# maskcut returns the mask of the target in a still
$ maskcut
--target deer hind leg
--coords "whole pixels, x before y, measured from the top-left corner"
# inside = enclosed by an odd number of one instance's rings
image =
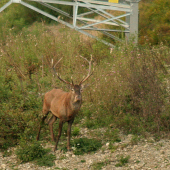
[[[56,141],[54,137],[53,128],[53,123],[56,121],[57,117],[53,115],[52,116],[49,121],[48,123],[49,125],[51,135],[52,141]]]
[[[59,129],[58,136],[57,137],[55,146],[54,151],[58,150],[57,149],[57,146],[61,135],[63,124],[63,122],[60,118],[59,123]]]
[[[40,124],[38,133],[36,138],[38,142],[39,139],[40,131],[41,131],[41,127],[42,127],[47,116],[49,112],[48,110],[43,109],[43,113],[44,115],[42,119]]]

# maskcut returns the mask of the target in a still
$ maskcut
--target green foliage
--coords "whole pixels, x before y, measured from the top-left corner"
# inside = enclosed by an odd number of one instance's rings
[[[103,166],[106,166],[111,163],[107,160],[106,160],[102,162],[97,162],[92,164],[92,170],[97,170],[95,169],[100,170],[101,170]]]
[[[170,10],[169,12],[170,1],[168,0],[155,0],[153,1],[149,1],[145,2],[142,1],[138,4],[140,4],[139,12],[140,10],[139,22],[140,38],[139,42],[143,44],[145,43],[158,44],[162,42],[165,44],[170,45]]]
[[[5,150],[3,153],[3,157],[8,157],[12,155],[12,151],[11,150],[9,151],[10,150]]]
[[[83,159],[82,161],[81,159],[81,163],[85,163],[87,161]]]
[[[48,152],[40,145],[41,144],[37,142],[33,143],[28,143],[25,141],[21,141],[20,143],[20,147],[16,150],[16,154],[19,159],[23,162],[27,162],[35,160],[33,159],[44,157],[42,156]]]
[[[94,129],[102,127],[106,127],[110,124],[112,123],[113,115],[108,115],[107,117],[103,118],[103,115],[107,112],[106,109],[107,108],[103,108],[104,106],[102,105],[98,107],[99,112],[96,116],[94,113],[96,108],[91,108],[90,110],[86,109],[84,110],[82,114],[86,117],[85,122],[84,120],[83,126],[88,128],[90,129]]]
[[[41,146],[39,142],[35,142],[29,143],[23,140],[21,140],[20,143],[20,145],[16,151],[16,154],[19,159],[23,162],[26,162],[35,161],[36,164],[40,166],[53,166],[54,164],[54,160],[56,159],[54,155],[52,154],[48,154],[50,150],[49,149],[45,149]]]
[[[45,155],[40,158],[35,160],[35,163],[39,166],[44,166],[51,167],[55,165],[54,161],[56,158],[57,157],[53,154],[47,154]]]
[[[121,140],[119,136],[119,131],[120,130],[116,129],[107,128],[106,132],[105,132],[103,137],[105,141],[106,140],[109,140],[107,141],[111,140],[112,143],[117,142],[121,142]]]
[[[73,136],[78,136],[80,133],[80,128],[78,127],[74,127],[72,133]]]
[[[130,140],[131,145],[137,145],[140,140],[140,137],[136,135],[133,135],[131,141]]]
[[[75,150],[73,151],[75,155],[83,155],[83,154],[92,152],[96,151],[100,148],[101,148],[102,145],[100,141],[96,139],[80,138],[78,139],[74,139],[73,144],[72,144],[75,148]]]
[[[114,166],[119,167],[125,166],[129,161],[130,157],[129,155],[125,157],[123,155],[119,155],[120,159],[119,157],[119,163],[118,163]]]

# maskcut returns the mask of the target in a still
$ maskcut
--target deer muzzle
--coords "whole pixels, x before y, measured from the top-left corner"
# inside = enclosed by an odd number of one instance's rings
[[[81,101],[82,97],[81,99],[81,95],[76,95],[75,98],[75,102]]]

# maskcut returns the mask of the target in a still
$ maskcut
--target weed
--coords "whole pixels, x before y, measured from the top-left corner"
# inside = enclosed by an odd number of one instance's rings
[[[58,159],[61,160],[66,159],[66,157],[64,156],[62,156]]]
[[[112,143],[117,142],[121,142],[121,140],[119,136],[119,131],[120,130],[116,129],[107,128],[106,132],[104,134],[104,139],[107,140],[111,140]]]
[[[106,159],[105,161],[101,162],[97,162],[92,164],[92,170],[96,170],[94,169],[100,170],[104,167],[102,166],[105,166],[111,163],[110,162],[110,161]]]
[[[116,151],[118,147],[119,146],[112,145],[114,144],[109,143],[109,149],[110,149],[112,153]]]
[[[81,160],[81,163],[85,163],[87,161],[85,160]]]
[[[27,162],[34,161],[37,165],[42,166],[53,166],[54,164],[54,160],[56,159],[54,155],[52,154],[48,154],[50,150],[49,149],[45,149],[41,146],[39,142],[35,142],[29,143],[23,140],[20,142],[20,146],[17,148],[16,153],[17,157],[23,162]]]
[[[96,151],[100,148],[101,148],[102,145],[100,141],[96,139],[80,138],[78,139],[74,139],[73,144],[73,145],[75,148],[75,150],[73,151],[75,155],[83,155],[84,153],[88,153]]]
[[[140,141],[140,137],[136,135],[133,135],[130,142],[131,145],[135,145]]]
[[[138,160],[136,160],[135,163],[137,163],[137,164],[141,162]]]
[[[128,147],[129,144],[127,143],[125,143],[120,146],[120,147],[122,150],[127,147]]]
[[[40,158],[35,160],[35,163],[39,166],[45,166],[50,167],[54,165],[55,165],[54,160],[56,159],[55,155],[51,154],[47,154],[45,155]]]
[[[125,157],[123,155],[119,155],[120,159],[119,157],[119,163],[118,163],[114,166],[119,167],[125,166],[129,161],[130,157],[129,155]]]
[[[8,157],[12,155],[12,151],[10,150],[5,150],[3,153],[3,157]]]
[[[105,164],[104,162],[96,162],[98,163],[93,163],[92,168],[94,170],[96,169],[101,170],[102,168]]]
[[[78,136],[80,134],[80,130],[79,127],[74,127],[72,133],[73,136]]]

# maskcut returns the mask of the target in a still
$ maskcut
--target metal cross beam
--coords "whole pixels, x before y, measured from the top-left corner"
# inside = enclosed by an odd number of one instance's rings
[[[109,0],[109,2],[106,0],[101,1],[97,0],[64,0],[66,1],[60,0],[11,0],[4,5],[4,6],[0,8],[0,12],[7,8],[7,7],[13,3],[19,3],[53,20],[65,25],[82,33],[86,35],[96,39],[112,47],[115,45],[107,41],[102,39],[98,34],[92,32],[99,32],[107,37],[115,40],[122,41],[119,37],[114,34],[116,32],[124,33],[128,39],[130,35],[134,35],[136,44],[138,40],[137,36],[138,34],[138,2],[141,0],[118,0],[122,3],[110,3],[117,0]],[[64,21],[61,16],[56,17],[32,5],[31,5],[30,1],[38,3],[45,7],[54,11],[58,14],[62,15],[69,18],[72,22],[72,23]],[[73,6],[73,14],[71,15],[67,12],[60,9],[55,4],[62,5]],[[87,12],[79,12],[79,8],[85,8]],[[113,15],[114,11],[119,11],[120,14],[116,16]],[[92,17],[91,13],[96,15],[99,17]]]

